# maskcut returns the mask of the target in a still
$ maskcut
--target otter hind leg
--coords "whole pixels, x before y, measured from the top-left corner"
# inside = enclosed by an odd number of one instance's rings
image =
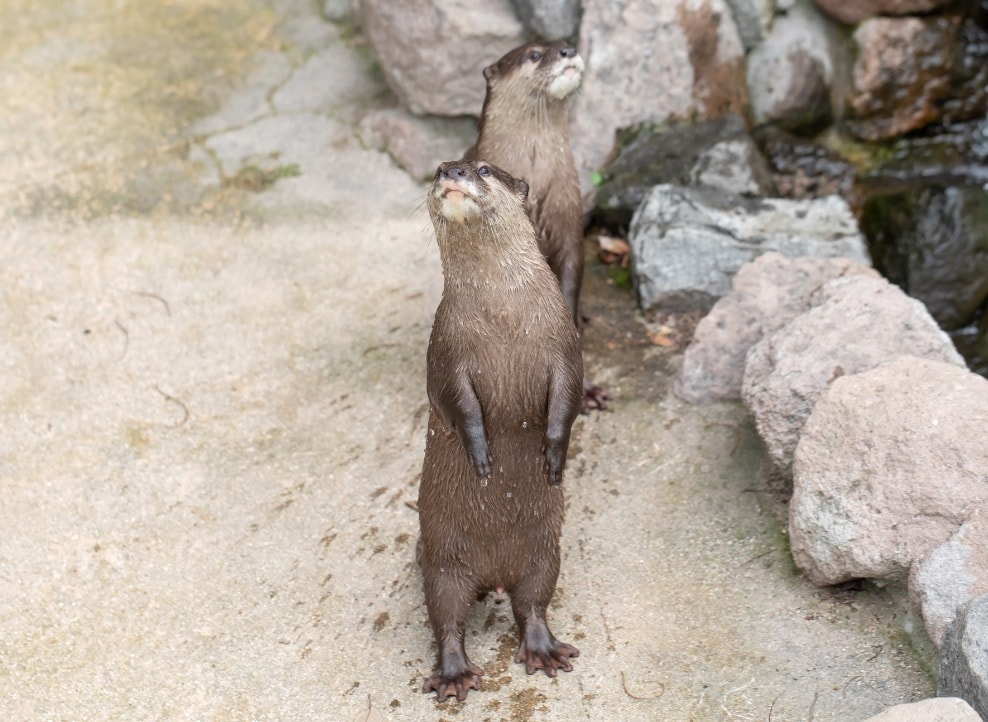
[[[477,591],[459,582],[450,573],[433,571],[424,573],[427,608],[439,651],[439,669],[423,683],[422,691],[426,694],[434,690],[437,694],[437,701],[443,701],[453,695],[460,701],[464,701],[470,689],[481,690],[480,678],[484,673],[483,669],[471,663],[466,654],[463,641],[467,617],[472,602],[476,595]]]
[[[554,589],[559,564],[553,569],[546,569],[537,574],[530,574],[517,589],[511,593],[512,610],[519,628],[520,642],[514,661],[525,665],[526,673],[530,675],[540,668],[550,677],[555,677],[557,670],[572,671],[570,659],[579,656],[579,650],[574,646],[561,642],[554,637],[546,622],[546,611]]]

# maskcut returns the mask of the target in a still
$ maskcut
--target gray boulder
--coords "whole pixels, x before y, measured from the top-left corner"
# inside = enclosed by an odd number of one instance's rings
[[[775,189],[767,162],[748,132],[743,119],[735,114],[720,118],[659,128],[644,128],[625,141],[617,157],[606,169],[606,181],[599,190],[594,209],[594,220],[609,227],[627,227],[635,211],[654,186],[661,184],[686,185],[705,185],[720,188],[731,193],[747,195],[775,195]]]
[[[963,605],[958,612],[957,617],[947,630],[942,641],[938,673],[938,696],[957,696],[964,699],[984,718],[988,719],[988,595],[983,595]]]
[[[401,109],[388,108],[371,111],[361,121],[359,127],[360,138],[365,145],[388,152],[396,163],[414,179],[421,180],[431,178],[435,173],[439,163],[460,158],[476,139],[476,122],[471,118],[447,118],[432,116],[415,116]]]
[[[755,344],[809,309],[811,293],[827,281],[845,275],[864,274],[879,277],[876,272],[846,258],[786,257],[774,251],[769,251],[741,267],[732,280],[731,291],[719,300],[697,326],[692,340],[684,355],[683,362],[674,384],[674,391],[682,398],[693,403],[740,399],[747,351]]]
[[[746,51],[750,50],[760,44],[771,28],[776,7],[776,0],[726,0],[731,9],[734,20]]]
[[[518,15],[525,27],[535,35],[544,39],[551,40],[562,38],[575,38],[579,26],[580,10],[580,0],[511,0]]]
[[[773,250],[788,256],[847,257],[863,265],[869,264],[864,242],[845,200],[834,196],[811,200],[753,199],[710,188],[660,185],[653,188],[633,217],[629,231],[633,276],[641,307],[645,311],[660,308],[671,311],[707,310],[730,289],[731,279],[741,266],[764,252]]]
[[[747,355],[741,396],[754,416],[760,434],[774,463],[785,472],[791,470],[794,451],[804,424],[821,394],[839,377],[860,373],[903,355],[912,355],[966,367],[949,338],[936,324],[923,305],[883,279],[858,275],[833,280],[826,283],[811,297],[811,309],[753,346]]]
[[[945,543],[932,551],[919,563],[912,567],[909,579],[909,596],[914,607],[920,611],[929,637],[939,647],[943,634],[956,615],[957,609],[970,599],[988,593],[988,510],[973,516]]]
[[[789,509],[789,535],[794,560],[812,582],[819,585],[835,584],[860,577],[903,583],[913,564],[948,540],[976,510],[988,507],[988,415],[988,380],[953,364],[905,356],[866,372],[837,378],[820,397],[804,426],[795,455],[792,496]]]
[[[676,118],[711,118],[733,113],[745,114],[748,102],[744,67],[744,49],[725,0],[695,3],[690,0],[584,0],[579,49],[589,69],[574,104],[572,142],[577,168],[585,191],[590,191],[590,173],[604,167],[614,148],[616,130],[649,123],[664,123]]]
[[[821,12],[808,0],[804,0],[786,14],[775,18],[770,35],[749,53],[747,63],[747,76],[752,112],[756,123],[772,122],[782,127],[794,130],[824,124],[831,119],[830,90],[834,73],[826,22],[822,22]]]
[[[440,0],[360,0],[361,26],[373,46],[388,83],[406,107],[416,114],[457,115],[480,115],[486,89],[482,69],[525,41],[525,30],[516,16],[510,0],[466,0],[456,3],[447,3]]]

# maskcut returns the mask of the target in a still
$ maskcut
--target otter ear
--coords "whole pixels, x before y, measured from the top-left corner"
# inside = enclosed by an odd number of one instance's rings
[[[498,76],[498,69],[496,64],[492,64],[484,68],[483,73],[485,80],[490,81]]]
[[[527,182],[521,179],[514,179],[514,189],[516,194],[522,202],[526,201],[529,190],[529,186]]]

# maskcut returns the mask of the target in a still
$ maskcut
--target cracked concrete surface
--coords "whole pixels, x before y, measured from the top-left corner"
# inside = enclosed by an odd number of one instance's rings
[[[491,597],[474,607],[466,642],[474,661],[486,669],[484,692],[440,705],[418,691],[435,655],[414,556],[418,520],[407,502],[415,499],[425,431],[425,345],[442,284],[437,252],[421,202],[424,192],[381,153],[361,147],[354,126],[387,93],[358,34],[326,23],[302,0],[40,3],[12,0],[0,5],[0,421],[0,715],[4,719],[354,720],[371,705],[385,720],[854,720],[933,694],[933,681],[908,643],[896,605],[883,590],[815,590],[793,573],[785,540],[757,472],[761,449],[740,406],[690,407],[668,393],[679,356],[649,343],[629,295],[608,282],[606,270],[591,264],[585,291],[587,367],[615,396],[611,412],[578,419],[568,473],[562,573],[550,617],[557,635],[582,649],[572,674],[527,677],[512,660],[516,637],[506,601]]]

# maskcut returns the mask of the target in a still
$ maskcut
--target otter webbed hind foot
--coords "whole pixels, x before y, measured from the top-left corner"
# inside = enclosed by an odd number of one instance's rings
[[[423,684],[422,693],[428,693],[432,691],[437,692],[437,701],[442,702],[453,695],[459,702],[464,702],[470,689],[481,691],[481,682],[480,677],[485,673],[482,669],[466,661],[464,668],[456,670],[443,670],[433,675]]]
[[[538,625],[530,623],[524,635],[520,646],[515,656],[515,662],[525,664],[526,673],[531,675],[540,669],[544,671],[548,677],[555,677],[558,669],[569,672],[573,669],[570,659],[579,656],[579,650],[575,647],[555,639],[545,624]]]

